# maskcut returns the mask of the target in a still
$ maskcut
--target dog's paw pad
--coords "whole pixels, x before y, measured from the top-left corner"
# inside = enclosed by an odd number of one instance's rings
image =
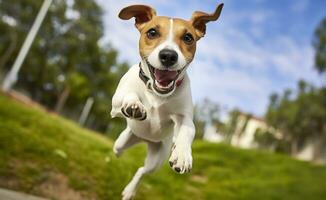
[[[141,103],[139,102],[134,103],[128,104],[123,107],[122,107],[121,111],[125,117],[131,118],[142,121],[143,120],[145,120],[147,116],[145,109]]]
[[[171,167],[173,167],[173,162],[169,161],[170,168]]]
[[[192,167],[192,161],[191,150],[187,150],[182,148],[175,147],[172,151],[169,161],[169,163],[172,169],[178,173],[182,174],[185,173],[190,172]]]
[[[179,167],[175,167],[174,170],[179,173],[180,173],[181,169]]]

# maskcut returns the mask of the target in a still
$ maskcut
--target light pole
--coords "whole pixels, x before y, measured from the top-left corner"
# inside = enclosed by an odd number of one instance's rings
[[[22,48],[21,48],[17,57],[11,69],[7,75],[6,76],[3,83],[2,88],[3,91],[9,91],[16,82],[17,80],[18,73],[25,58],[31,46],[32,42],[33,42],[38,31],[44,19],[53,0],[44,0],[44,1],[40,10],[23,44]]]
[[[79,123],[82,127],[84,125],[87,119],[93,105],[94,101],[93,97],[88,97],[88,98],[85,104],[79,119]]]

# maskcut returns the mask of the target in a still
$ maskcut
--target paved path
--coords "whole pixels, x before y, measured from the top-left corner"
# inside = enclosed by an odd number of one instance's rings
[[[0,187],[0,200],[48,200],[43,198],[37,197],[23,193],[13,191],[5,189],[1,189]]]

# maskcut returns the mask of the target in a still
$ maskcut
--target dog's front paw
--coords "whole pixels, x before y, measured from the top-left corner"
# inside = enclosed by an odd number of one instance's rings
[[[143,120],[145,120],[147,116],[146,111],[144,107],[141,102],[137,101],[132,103],[127,103],[121,108],[121,112],[122,112],[124,116],[130,118],[142,121]]]
[[[113,151],[116,157],[120,157],[122,153],[122,149],[118,147],[117,143],[115,143],[113,147]]]
[[[192,168],[192,161],[191,148],[189,147],[185,147],[182,145],[174,145],[172,149],[172,152],[169,161],[169,163],[172,169],[181,174],[182,174],[186,172],[190,172]]]

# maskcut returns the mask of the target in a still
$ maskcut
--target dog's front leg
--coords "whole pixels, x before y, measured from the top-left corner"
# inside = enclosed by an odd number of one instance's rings
[[[171,167],[177,172],[182,174],[191,170],[192,166],[192,154],[191,145],[195,135],[195,127],[193,122],[191,118],[190,117],[182,116],[177,116],[175,120],[176,129],[174,134],[178,134],[175,137],[174,144],[172,148],[172,152],[169,161]]]
[[[123,93],[119,92],[114,95],[112,102],[112,108],[111,115],[112,117],[119,116],[125,116],[123,117],[139,120],[145,120],[147,115],[146,111],[144,106],[139,99],[136,93],[131,92],[127,93]]]

